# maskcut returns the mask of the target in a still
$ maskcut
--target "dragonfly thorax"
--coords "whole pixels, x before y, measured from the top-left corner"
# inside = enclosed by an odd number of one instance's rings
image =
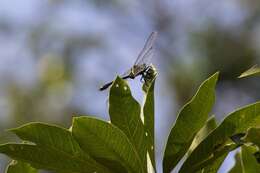
[[[146,64],[142,64],[140,65],[134,65],[131,69],[131,71],[129,75],[130,77],[134,78],[139,75],[145,71],[147,67]]]

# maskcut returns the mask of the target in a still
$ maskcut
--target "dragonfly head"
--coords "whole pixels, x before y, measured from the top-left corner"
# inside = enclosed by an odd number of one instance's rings
[[[151,64],[151,65],[148,66],[143,76],[144,82],[143,89],[146,93],[147,92],[150,86],[156,77],[157,75],[157,71],[155,67]]]
[[[157,76],[157,71],[153,64],[152,64],[150,65],[149,65],[146,71],[146,78],[148,79],[152,79]]]

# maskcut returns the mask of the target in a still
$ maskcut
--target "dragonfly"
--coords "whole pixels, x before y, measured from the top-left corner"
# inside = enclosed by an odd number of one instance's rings
[[[155,31],[153,31],[148,38],[143,48],[139,54],[133,66],[123,74],[121,75],[122,79],[135,79],[136,77],[141,75],[141,81],[144,80],[144,82],[147,78],[149,73],[149,71],[151,71],[152,66],[149,64],[148,64],[153,55],[153,53],[154,49],[153,49],[155,41],[157,37],[157,32]],[[108,83],[107,83],[99,88],[100,91],[102,91],[106,89],[111,85],[112,85],[113,81],[112,81]]]

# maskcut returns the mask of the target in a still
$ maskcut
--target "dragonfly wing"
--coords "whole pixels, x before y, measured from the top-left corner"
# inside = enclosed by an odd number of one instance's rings
[[[140,60],[138,64],[139,65],[144,65],[142,64],[147,65],[151,63],[151,60],[154,54],[154,49],[151,49],[147,51]]]
[[[145,63],[145,57],[149,57],[147,55],[151,54],[148,52],[152,51],[154,43],[157,37],[157,32],[155,31],[153,31],[148,38],[143,48],[139,54],[134,64],[135,65],[139,65]]]
[[[140,62],[140,64],[134,65],[132,70],[135,76],[140,74],[141,73],[145,71],[148,66],[148,62],[150,65],[150,61],[153,56],[154,51],[152,50],[154,49],[152,49],[148,51],[143,57]]]

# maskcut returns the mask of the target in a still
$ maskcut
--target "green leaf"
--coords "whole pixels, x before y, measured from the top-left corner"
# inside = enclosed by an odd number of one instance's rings
[[[164,155],[163,163],[163,167],[164,173],[170,172],[177,164],[188,150],[196,134],[203,126],[207,120],[215,100],[215,87],[219,73],[215,73],[215,74],[205,81],[202,84],[199,88],[196,94],[181,110],[177,118],[176,122],[171,131],[168,139]]]
[[[16,160],[19,160],[30,163],[32,165],[36,168],[41,169],[45,169],[60,172],[91,173],[96,172],[109,172],[109,170],[100,164],[99,164],[86,153],[82,151],[78,144],[72,136],[71,132],[69,130],[56,126],[39,123],[30,123],[15,129],[10,130],[23,140],[28,141],[35,143],[36,144],[5,144],[0,146],[0,152],[5,154]]]
[[[21,160],[21,161],[29,163],[34,167],[38,169],[42,169],[49,170],[56,172],[71,173],[71,172],[76,173],[87,173],[100,172],[104,173],[109,172],[109,171],[101,166],[97,166],[97,164],[93,164],[89,161],[88,160],[61,152],[54,149],[43,147],[45,146],[40,146],[29,144],[9,144],[11,143],[7,144],[0,145],[0,152],[5,154],[15,160]]]
[[[232,113],[224,119],[224,121],[211,133],[198,145],[184,163],[181,168],[180,173],[192,172],[195,168],[194,166],[209,159],[212,160],[216,159],[221,156],[215,157],[216,153],[222,153],[218,151],[227,151],[221,154],[225,154],[237,148],[239,145],[230,148],[228,143],[231,143],[230,137],[236,134],[242,133],[246,133],[247,129],[251,127],[259,126],[260,120],[260,102],[256,102],[256,103],[249,105],[238,110]]]
[[[217,173],[220,167],[224,161],[225,159],[228,154],[226,154],[222,155],[222,156],[218,158],[213,160],[213,163],[209,164],[204,168],[202,169],[201,173]]]
[[[257,151],[255,147],[249,146],[242,146],[241,150],[242,156],[242,163],[243,173],[258,173],[260,169],[260,164],[259,164],[254,156],[254,153]]]
[[[189,150],[191,152],[196,148],[199,143],[205,139],[208,134],[214,130],[217,126],[216,120],[214,116],[210,117],[207,122],[203,127],[197,134],[193,141],[191,146]],[[217,172],[219,168],[223,162],[227,155],[224,155],[216,160],[211,164],[206,167],[201,171],[199,172],[204,173],[217,173]]]
[[[230,144],[222,146],[215,151],[212,155],[212,156],[204,160],[193,165],[190,169],[190,171],[194,172],[198,172],[198,171],[202,170],[202,171],[208,168],[210,168],[211,165],[215,167],[216,166],[220,166],[219,163],[226,155],[227,157],[227,153],[239,147],[239,145],[235,144]],[[185,172],[181,169],[180,172],[181,173]],[[214,172],[214,167],[213,170]]]
[[[228,173],[243,173],[241,161],[241,152],[237,152],[235,156],[235,164]]]
[[[260,128],[250,128],[250,130],[249,128],[245,137],[244,136],[244,141],[246,142],[250,142],[256,145],[260,148]]]
[[[6,173],[37,173],[38,171],[38,170],[30,166],[29,164],[19,161],[12,160],[10,164],[8,166],[6,170]]]
[[[93,157],[97,160],[105,165],[113,168],[115,173],[116,172],[142,173],[146,172],[142,169],[142,164],[137,152],[125,134],[118,128],[112,124],[101,120],[90,117],[77,117],[73,119],[72,134],[76,139],[83,150],[89,153]]]
[[[155,152],[154,147],[155,149],[154,138],[154,92],[155,78],[150,85],[151,86],[147,86],[147,89],[145,93],[145,100],[143,108],[144,122],[144,128],[148,135],[147,138],[147,145],[150,158],[154,169],[156,170],[155,156]],[[148,84],[143,84],[146,85]]]
[[[259,127],[257,128],[252,128],[248,129],[246,136],[242,139],[243,141],[244,142],[252,144],[256,147],[259,149],[254,153],[254,156],[258,163],[260,164],[260,149],[259,151],[260,147],[260,129]]]
[[[127,84],[127,82],[119,77],[117,77],[112,86],[110,90],[109,99],[109,111],[111,122],[120,129],[124,132],[134,146],[137,152],[138,153],[144,169],[146,169],[147,150],[146,143],[146,139],[148,136],[148,132],[145,132],[144,127],[144,125],[141,119],[141,108],[138,102],[134,99],[132,95],[129,87]]]
[[[214,130],[217,126],[216,120],[214,116],[210,117],[204,126],[200,130],[196,135],[190,147],[189,152],[189,153],[193,151],[202,140],[205,139],[208,134]]]
[[[71,132],[67,129],[53,125],[35,122],[31,123],[29,123],[17,128],[10,129],[8,130],[14,133],[21,139],[25,141],[29,141],[40,145],[62,151],[71,155],[76,155],[74,154],[80,155],[87,156],[87,153],[83,153],[83,152],[77,142],[73,137]]]
[[[256,65],[252,67],[246,71],[242,73],[239,77],[240,78],[242,78],[252,76],[260,76],[260,68]]]

